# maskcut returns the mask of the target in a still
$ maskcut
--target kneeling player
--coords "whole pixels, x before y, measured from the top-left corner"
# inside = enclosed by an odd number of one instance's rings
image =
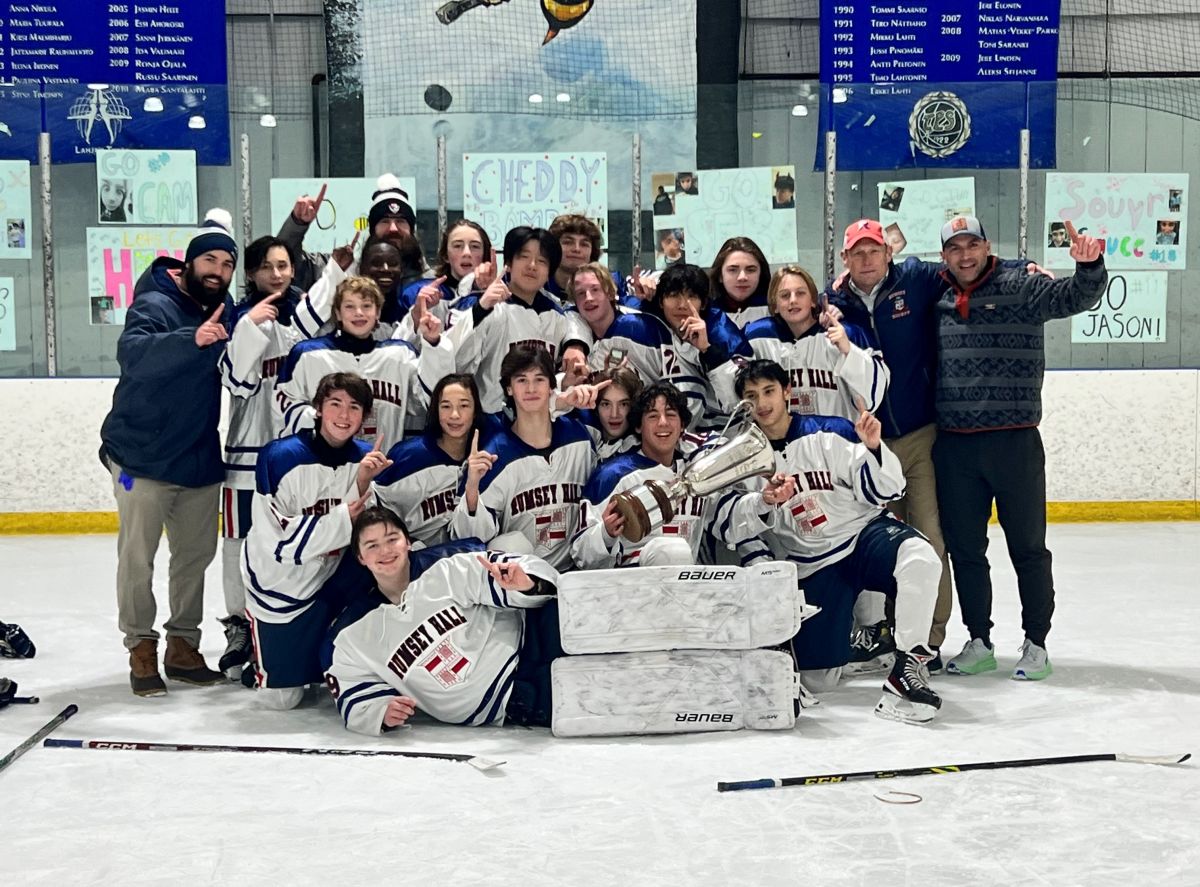
[[[853,602],[863,588],[877,589],[895,599],[897,657],[876,711],[879,716],[914,723],[932,720],[942,702],[928,684],[927,663],[933,656],[926,646],[942,567],[934,549],[918,531],[888,515],[885,504],[903,495],[905,482],[898,459],[881,441],[881,423],[864,409],[854,427],[839,417],[806,417],[789,413],[790,388],[786,370],[771,360],[754,360],[738,372],[734,389],[754,406],[754,418],[776,450],[777,474],[754,493],[731,492],[720,500],[714,522],[728,546],[763,535],[776,556],[795,562],[807,602],[822,607],[822,613],[808,621],[794,645],[801,677],[813,692],[831,688],[848,659]]]
[[[326,680],[348,729],[371,736],[403,724],[418,708],[440,721],[469,726],[502,725],[506,720],[528,725],[550,725],[550,662],[560,654],[555,597],[559,574],[539,557],[492,552],[454,554],[437,561],[410,582],[409,537],[402,520],[391,510],[378,506],[365,510],[355,522],[350,547],[375,578],[379,605],[338,632]]]

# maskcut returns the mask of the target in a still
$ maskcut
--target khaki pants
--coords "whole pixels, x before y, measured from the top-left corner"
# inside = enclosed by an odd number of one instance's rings
[[[156,604],[152,584],[154,559],[165,527],[170,551],[169,572],[170,619],[163,625],[167,635],[182,637],[198,647],[203,609],[204,571],[215,555],[220,484],[196,488],[182,487],[144,478],[122,477],[122,468],[114,462],[110,466],[119,518],[117,585],[118,619],[126,648],[132,649],[142,640],[160,638],[155,630]]]
[[[889,505],[894,514],[915,528],[928,538],[942,562],[942,570],[929,641],[931,647],[940,649],[945,639],[946,627],[952,612],[953,596],[951,578],[939,516],[932,450],[936,435],[936,425],[930,424],[900,437],[884,441],[900,461],[907,485],[906,494],[902,499]]]

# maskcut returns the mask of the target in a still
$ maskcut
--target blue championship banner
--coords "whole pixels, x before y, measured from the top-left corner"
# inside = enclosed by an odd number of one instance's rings
[[[821,132],[836,131],[838,168],[858,170],[915,168],[1003,168],[1019,166],[1019,134],[1022,127],[1031,130],[1031,167],[1055,167],[1055,116],[1060,0],[821,0]],[[818,145],[815,169],[824,169],[824,143]]]
[[[53,163],[94,162],[95,151],[110,148],[195,149],[199,164],[228,165],[230,154],[224,0],[177,0],[173,3],[119,2],[92,0],[40,0],[36,2],[0,1],[0,158],[37,160],[38,133],[50,132]]]

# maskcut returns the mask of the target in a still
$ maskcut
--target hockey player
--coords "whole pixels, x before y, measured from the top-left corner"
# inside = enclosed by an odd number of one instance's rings
[[[281,415],[282,435],[313,426],[312,401],[318,381],[331,372],[355,372],[368,380],[376,402],[375,417],[363,429],[363,439],[373,439],[381,433],[389,445],[403,438],[408,416],[423,423],[432,389],[443,376],[453,371],[453,349],[448,337],[441,336],[441,323],[432,313],[426,313],[419,324],[423,341],[419,350],[403,340],[376,341],[373,337],[384,297],[376,284],[365,277],[351,277],[339,286],[333,300],[333,312],[337,325],[336,333],[295,345],[280,369],[275,391],[275,406]]]
[[[337,250],[321,279],[305,294],[293,285],[292,250],[282,241],[268,235],[253,242],[245,252],[246,296],[236,307],[232,317],[233,331],[219,364],[222,382],[231,397],[225,448],[226,481],[221,494],[223,578],[227,615],[223,620],[228,645],[217,667],[235,679],[250,655],[249,627],[244,615],[245,593],[239,564],[241,547],[249,527],[255,468],[260,449],[278,436],[278,418],[273,409],[273,389],[278,370],[294,345],[318,335],[330,312],[333,272],[340,274],[352,259],[349,248]]]
[[[663,272],[649,301],[644,303],[646,311],[663,321],[672,336],[669,372],[664,373],[661,379],[672,383],[688,397],[693,428],[700,430],[719,429],[736,402],[733,391],[733,379],[737,369],[734,358],[751,358],[753,353],[741,331],[724,313],[709,302],[709,276],[697,266],[681,263],[670,267]]]
[[[657,382],[643,390],[637,399],[630,418],[637,431],[640,446],[637,450],[610,459],[595,470],[585,487],[580,512],[580,530],[572,540],[572,556],[581,569],[598,569],[619,566],[649,566],[696,563],[706,527],[709,500],[705,497],[688,496],[679,506],[674,518],[645,539],[633,544],[623,538],[624,521],[613,500],[615,494],[635,488],[647,480],[672,482],[684,468],[685,459],[679,448],[681,437],[690,418],[685,398],[676,388]]]
[[[409,538],[402,520],[391,510],[374,506],[356,520],[350,547],[374,577],[379,605],[338,631],[326,682],[348,729],[372,736],[403,725],[418,710],[444,722],[468,726],[501,725],[508,720],[527,725],[550,725],[550,661],[562,652],[557,639],[557,614],[554,607],[545,607],[557,592],[558,572],[537,557],[496,552],[455,554],[438,560],[410,582]]]
[[[451,374],[442,378],[434,388],[424,433],[395,444],[387,455],[393,464],[375,480],[379,502],[403,516],[413,547],[434,545],[448,540],[450,520],[458,503],[460,481],[471,441],[477,432],[487,433],[487,418],[480,408],[478,389],[472,376],[465,374]]]
[[[768,283],[771,279],[771,270],[764,254],[759,246],[749,237],[734,237],[727,239],[718,252],[709,272],[712,285],[712,300],[714,305],[728,316],[736,326],[744,330],[752,323],[768,316]]]
[[[797,265],[788,265],[777,270],[771,279],[767,294],[770,316],[754,321],[744,331],[756,357],[774,360],[789,373],[791,385],[791,410],[802,415],[840,416],[855,420],[858,415],[854,398],[860,398],[871,413],[880,406],[888,384],[889,374],[881,353],[873,347],[866,333],[860,327],[824,316],[816,283],[806,270]]]
[[[500,381],[515,415],[511,426],[484,440],[483,449],[473,441],[459,501],[451,521],[451,538],[476,537],[497,549],[533,552],[559,570],[570,567],[570,541],[578,528],[580,498],[595,463],[595,451],[588,431],[580,421],[567,416],[551,419],[551,402],[554,370],[550,355],[543,347],[515,347],[502,361]],[[581,385],[557,396],[557,406],[589,410],[608,383],[595,386]]]
[[[495,257],[490,239],[485,229],[477,222],[464,219],[450,225],[443,234],[438,252],[434,278],[418,280],[407,285],[400,296],[400,306],[406,312],[411,312],[419,294],[424,294],[425,307],[434,313],[448,329],[451,306],[458,299],[460,285],[490,257],[494,261]],[[393,336],[415,342],[416,338],[410,315],[405,314]]]
[[[391,463],[377,445],[374,449],[355,439],[371,410],[373,399],[368,382],[353,373],[333,373],[320,380],[314,398],[317,427],[267,444],[259,455],[251,527],[244,547],[241,565],[258,667],[259,700],[269,708],[291,709],[301,702],[305,685],[320,680],[319,647],[325,631],[356,591],[348,577],[335,575],[344,549],[350,541],[352,523],[374,497],[370,482]]]
[[[558,301],[544,291],[544,286],[560,265],[561,251],[558,242],[544,228],[517,227],[507,233],[504,244],[504,260],[509,270],[509,280],[499,277],[484,291],[461,299],[456,305],[447,337],[452,340],[456,353],[457,371],[474,374],[478,382],[485,412],[498,413],[504,407],[505,393],[498,381],[502,362],[513,346],[531,344],[545,348],[554,360],[559,355],[562,345],[572,331]]]
[[[630,420],[630,410],[643,389],[642,381],[630,367],[619,366],[609,370],[590,373],[586,378],[586,383],[594,385],[607,381],[608,385],[598,394],[595,410],[577,410],[574,414],[588,429],[592,436],[598,459],[602,461],[637,448],[638,441]]]
[[[926,663],[933,657],[927,645],[941,562],[922,534],[892,517],[884,506],[904,493],[904,482],[898,461],[881,441],[881,423],[864,409],[853,428],[845,419],[795,416],[788,409],[788,374],[775,362],[756,359],[737,373],[737,394],[753,404],[755,421],[776,448],[778,473],[754,492],[730,491],[719,500],[713,526],[727,545],[763,535],[777,557],[795,562],[807,602],[822,607],[822,612],[810,620],[793,644],[802,678],[813,693],[832,688],[848,658],[853,602],[864,587],[882,591],[895,601],[897,655],[875,714],[916,724],[932,720],[942,701],[929,687]]]

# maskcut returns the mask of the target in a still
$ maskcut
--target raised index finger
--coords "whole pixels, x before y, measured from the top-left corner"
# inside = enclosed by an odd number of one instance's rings
[[[374,442],[373,451],[381,452],[383,445],[384,437],[383,433],[379,433],[376,437]]]
[[[855,395],[854,400],[855,406],[859,409],[860,413],[864,413],[868,412],[866,407],[865,400],[860,396]]]
[[[471,455],[476,455],[479,451],[479,444],[480,432],[476,428],[471,445]]]
[[[1077,242],[1080,237],[1072,222],[1066,219],[1065,224],[1069,239],[1073,242]]]
[[[314,201],[314,209],[319,209],[325,197],[327,187],[327,183],[323,183]]]
[[[595,384],[594,389],[597,394],[605,388],[610,385],[613,380],[611,379],[605,379]]]

